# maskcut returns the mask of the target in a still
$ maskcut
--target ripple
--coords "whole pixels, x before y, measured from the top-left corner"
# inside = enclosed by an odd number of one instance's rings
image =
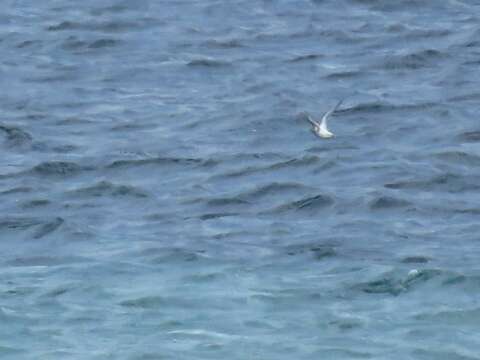
[[[12,231],[14,232],[19,231],[23,231],[31,229],[34,231],[30,235],[35,239],[39,239],[44,237],[55,231],[65,222],[63,218],[58,217],[51,219],[47,219],[24,217],[8,217],[0,220],[0,232]]]
[[[64,21],[56,25],[52,25],[47,27],[47,31],[51,31],[55,32],[62,31],[66,31],[85,30],[90,31],[113,32],[120,32],[138,29],[143,22],[129,22],[116,20],[116,21],[99,22],[97,23],[87,22],[83,23],[71,21]],[[143,24],[147,23],[147,21],[144,21]]]
[[[310,190],[310,188],[300,183],[282,183],[274,182],[269,184],[257,187],[255,189],[251,190],[239,195],[240,198],[245,199],[253,200],[264,197],[269,196],[277,195],[281,196],[290,193],[298,193],[298,192]]]
[[[428,263],[430,260],[430,258],[423,256],[407,256],[400,261],[403,263],[409,264],[414,263],[419,263],[417,264],[423,263],[421,264]]]
[[[33,189],[29,187],[25,187],[19,186],[21,187],[16,187],[6,190],[0,192],[0,195],[5,195],[23,193],[29,193],[33,191]]]
[[[219,49],[230,49],[246,47],[245,46],[240,39],[233,39],[217,40],[213,39],[215,40],[209,40],[205,42],[205,45],[210,48]]]
[[[379,210],[388,209],[401,208],[406,207],[411,205],[411,203],[405,200],[389,196],[379,196],[379,197],[370,202],[370,208],[373,210]]]
[[[213,59],[204,58],[202,59],[196,59],[192,60],[187,63],[187,66],[194,67],[199,67],[216,68],[220,68],[224,67],[231,66],[231,63],[224,61],[217,60]]]
[[[325,56],[318,54],[307,54],[305,55],[300,55],[296,56],[288,61],[293,63],[310,61],[315,60],[317,60],[322,58]]]
[[[4,132],[6,134],[9,147],[10,146],[20,146],[31,143],[32,139],[32,136],[28,133],[20,128],[8,126],[0,124],[0,130]]]
[[[113,47],[119,44],[119,40],[104,38],[106,39],[99,39],[92,42],[88,44],[88,48],[95,49],[108,48]]]
[[[471,181],[465,176],[449,173],[438,175],[429,179],[415,180],[408,180],[385,184],[384,187],[391,189],[410,189],[430,191],[435,190],[440,190],[452,192],[472,191],[480,189],[480,187],[473,178]]]
[[[330,206],[334,204],[334,200],[329,196],[322,194],[309,197],[299,200],[287,203],[267,212],[268,213],[279,213],[295,211],[296,212],[301,212],[314,213],[319,210],[323,209]]]
[[[309,254],[316,260],[323,260],[323,259],[337,256],[337,253],[334,247],[330,245],[319,244],[311,243],[306,243],[308,244],[290,245],[284,249],[286,253],[291,256],[303,255],[304,254]]]
[[[439,159],[457,164],[461,164],[471,166],[480,166],[480,156],[475,155],[467,153],[463,151],[445,151],[440,153],[434,154],[435,157]]]
[[[461,141],[468,142],[480,142],[480,130],[476,130],[478,131],[471,131],[462,133],[459,137]]]
[[[431,49],[430,49],[420,51],[404,55],[391,55],[386,58],[383,63],[383,67],[388,70],[405,69],[412,70],[430,67],[434,65],[437,61],[445,59],[448,55],[440,51]]]
[[[43,224],[35,231],[34,236],[33,234],[34,239],[39,239],[44,237],[55,231],[65,222],[63,218],[59,217],[58,217],[53,220]]]
[[[397,296],[403,293],[411,290],[445,273],[435,269],[424,269],[422,270],[416,270],[410,273],[406,276],[402,278],[397,275],[399,274],[392,273],[386,274],[379,279],[366,282],[355,285],[353,288],[369,294],[387,294]]]
[[[152,158],[142,159],[117,160],[108,165],[107,168],[113,169],[122,168],[131,168],[148,165],[159,165],[163,166],[168,165],[176,165],[187,166],[196,165],[211,166],[217,164],[213,159],[206,160],[195,158],[187,158],[165,157],[156,157]]]
[[[72,162],[56,161],[50,161],[41,163],[33,168],[30,172],[31,173],[43,176],[50,176],[69,177],[77,175],[85,170],[91,170],[92,168],[88,167],[84,167]]]
[[[136,187],[127,185],[120,185],[116,184],[106,181],[101,181],[91,186],[76,189],[70,192],[72,194],[78,196],[82,198],[87,197],[101,197],[105,196],[112,197],[123,197],[146,198],[149,196],[147,193]]]

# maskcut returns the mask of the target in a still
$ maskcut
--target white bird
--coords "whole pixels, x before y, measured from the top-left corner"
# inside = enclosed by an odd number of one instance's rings
[[[327,125],[327,121],[330,116],[331,115],[335,112],[345,99],[342,99],[330,110],[325,113],[322,118],[320,122],[320,123],[312,119],[310,115],[307,114],[307,118],[310,123],[311,123],[313,127],[312,131],[318,136],[322,138],[330,138],[334,137],[334,134],[328,130]]]

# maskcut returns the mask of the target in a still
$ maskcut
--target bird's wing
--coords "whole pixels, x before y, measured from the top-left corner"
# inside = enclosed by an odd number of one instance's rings
[[[324,114],[321,120],[321,124],[320,125],[325,128],[326,128],[327,124],[327,121],[330,116],[331,115],[337,110],[342,103],[343,103],[344,99],[341,99],[335,106]]]
[[[307,114],[306,116],[308,121],[314,126],[320,126],[320,124],[311,118],[311,116]]]

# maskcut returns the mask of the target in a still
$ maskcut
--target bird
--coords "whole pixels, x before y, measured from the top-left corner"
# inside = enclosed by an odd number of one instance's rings
[[[312,117],[308,114],[306,114],[308,120],[312,125],[313,126],[312,130],[318,137],[325,138],[330,138],[334,137],[334,134],[328,130],[327,125],[327,121],[330,116],[337,110],[342,103],[343,103],[344,99],[341,99],[333,108],[325,113],[321,119],[320,123],[312,119]]]

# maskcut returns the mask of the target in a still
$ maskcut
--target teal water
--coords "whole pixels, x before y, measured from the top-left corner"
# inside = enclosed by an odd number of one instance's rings
[[[54,1],[43,3],[7,0],[0,22],[0,70],[2,90],[0,108],[0,359],[479,359],[480,342],[476,332],[480,320],[479,225],[480,128],[478,124],[479,4],[475,1],[449,1],[439,4],[403,0],[390,4],[377,0],[309,1],[82,1]],[[329,121],[336,138],[323,141],[312,134],[304,113],[319,117],[344,96],[346,100]]]

